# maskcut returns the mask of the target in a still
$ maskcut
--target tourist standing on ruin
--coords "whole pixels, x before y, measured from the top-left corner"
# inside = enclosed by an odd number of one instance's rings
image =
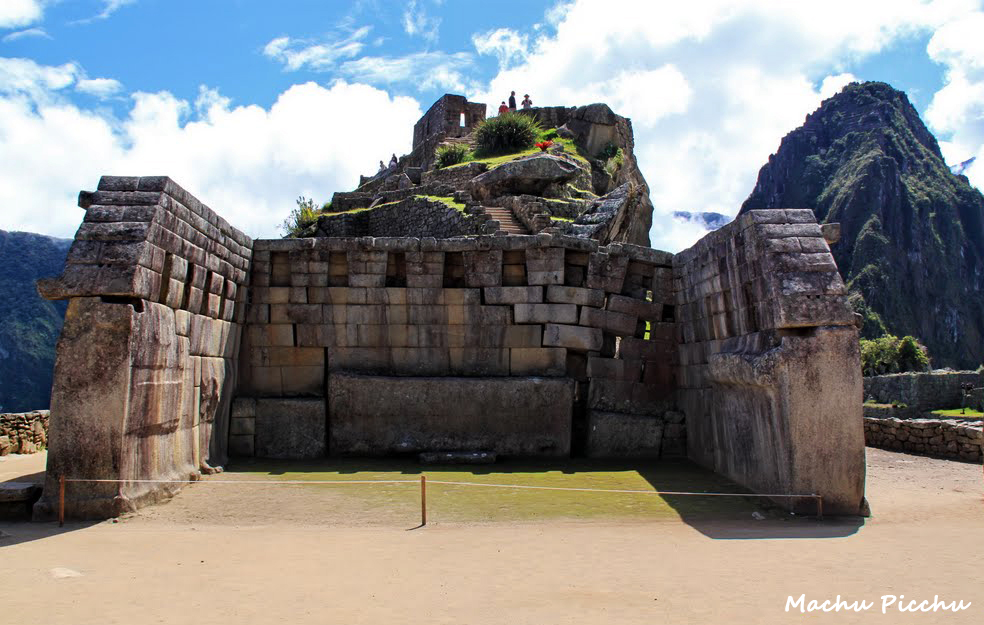
[[[525,94],[522,103],[522,108],[525,110],[531,109],[533,104],[531,99],[530,98],[529,94]]]
[[[394,152],[391,158],[389,165],[390,168],[394,168],[398,166],[398,159]]]
[[[379,168],[377,173],[383,172],[386,168],[386,167],[381,159],[379,162]]]
[[[498,110],[499,115],[501,115],[509,112],[510,110],[505,101],[503,101],[500,106]]]
[[[512,91],[510,96],[508,100],[509,104],[509,111],[515,112],[517,109],[515,94],[515,91]]]

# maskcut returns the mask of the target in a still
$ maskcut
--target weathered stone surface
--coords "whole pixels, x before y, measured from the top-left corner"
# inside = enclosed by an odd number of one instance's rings
[[[486,303],[496,305],[507,304],[530,303],[539,303],[543,301],[543,286],[513,286],[511,287],[488,287],[484,289],[484,298]]]
[[[547,154],[537,154],[507,162],[472,179],[467,188],[477,200],[482,201],[506,194],[518,195],[522,194],[541,195],[551,185],[571,181],[581,173],[580,167],[570,161]]]
[[[44,410],[24,413],[0,413],[0,456],[14,453],[19,454],[25,454],[36,453],[46,446],[50,411]]]
[[[588,435],[586,452],[589,457],[600,458],[660,458],[663,440],[664,421],[659,417],[608,412],[591,410],[588,417]]]
[[[257,399],[256,404],[255,433],[255,456],[263,458],[306,459],[324,456],[326,452],[326,435],[327,421],[325,409],[325,401],[321,399]]]
[[[529,456],[566,456],[570,450],[571,407],[573,402],[573,382],[562,378],[399,378],[334,374],[329,379],[329,413],[331,417],[331,454],[381,455],[397,452],[416,452],[464,449],[484,450],[502,454]]]
[[[601,350],[603,343],[603,332],[599,329],[568,325],[551,324],[544,325],[543,345],[551,347],[564,347],[570,350],[584,352]]]
[[[562,323],[569,324],[577,323],[577,307],[572,304],[515,304],[514,309],[514,318],[516,323],[525,324]]]
[[[605,303],[605,291],[598,289],[592,289],[554,285],[547,286],[546,298],[547,302],[554,303],[566,303],[601,308]]]

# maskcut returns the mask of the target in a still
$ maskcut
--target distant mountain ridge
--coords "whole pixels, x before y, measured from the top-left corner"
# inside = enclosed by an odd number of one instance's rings
[[[26,232],[9,232],[0,230],[0,307],[0,412],[17,412],[48,408],[56,343],[61,329],[66,306],[65,302],[49,302],[42,299],[35,290],[35,281],[39,278],[61,275],[71,241]]]
[[[905,94],[884,83],[871,82],[849,84],[842,92],[824,101],[819,109],[807,117],[805,123],[782,139],[779,149],[760,170],[757,184],[739,212],[760,208],[812,208],[819,222],[841,222],[842,237],[831,249],[851,293],[852,306],[866,318],[862,333],[870,338],[886,332],[915,336],[927,344],[934,365],[975,369],[984,359],[984,197],[963,176],[952,173],[945,163],[936,140],[923,123]]]

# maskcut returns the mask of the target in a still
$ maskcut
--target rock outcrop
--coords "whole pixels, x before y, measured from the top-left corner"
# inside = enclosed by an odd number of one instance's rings
[[[883,83],[854,83],[823,103],[801,126],[784,137],[777,152],[761,170],[755,188],[742,207],[741,213],[760,208],[798,207],[811,208],[820,222],[840,222],[841,238],[831,249],[851,294],[853,308],[865,317],[862,335],[870,338],[886,333],[917,336],[928,347],[934,365],[975,369],[984,359],[984,308],[979,304],[984,283],[984,197],[962,176],[952,174],[944,162],[938,144],[904,94]]]

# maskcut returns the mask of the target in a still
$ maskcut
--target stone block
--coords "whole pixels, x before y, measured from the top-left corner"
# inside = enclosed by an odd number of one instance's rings
[[[334,326],[330,325],[308,325],[300,324],[296,326],[296,335],[298,347],[331,347],[335,345],[335,335]]]
[[[602,252],[589,254],[589,261],[587,269],[586,284],[587,288],[600,289],[610,293],[621,293],[629,260],[627,256],[613,255]]]
[[[635,332],[638,322],[637,317],[621,313],[587,307],[582,307],[579,323],[580,325],[599,328],[607,332],[620,336],[632,336]]]
[[[502,250],[484,250],[480,251],[463,251],[465,284],[469,287],[477,287],[500,286],[502,282]]]
[[[533,375],[552,376],[562,376],[566,374],[566,358],[567,350],[562,348],[535,348],[510,348],[510,376],[529,376]]]
[[[255,430],[255,417],[250,416],[248,417],[232,417],[230,423],[230,435],[253,435]]]
[[[326,452],[326,420],[325,401],[321,399],[258,399],[255,423],[255,456],[262,458],[287,459],[310,459],[324,456]]]
[[[284,396],[324,396],[324,377],[325,367],[321,366],[285,366],[281,368],[282,382],[282,392]],[[323,350],[319,350],[322,354],[323,360]]]
[[[274,346],[294,346],[294,331],[292,325],[276,324],[270,325],[265,325],[249,326],[247,329],[247,337],[250,345],[255,347]]]
[[[662,320],[662,314],[663,304],[659,302],[649,301],[612,294],[608,298],[606,309],[610,311],[631,315],[643,320],[658,322]]]
[[[601,308],[605,303],[605,293],[603,290],[554,285],[549,285],[546,291],[546,301],[550,303],[564,303]]]
[[[390,371],[395,374],[416,376],[443,375],[447,374],[450,368],[448,350],[440,347],[412,347],[410,348],[390,348],[389,353]]]
[[[586,450],[588,457],[597,458],[660,458],[664,427],[664,421],[660,417],[590,410],[588,417],[588,436]]]
[[[236,457],[253,457],[255,454],[255,438],[253,434],[230,434],[229,439],[229,455]]]
[[[288,304],[286,308],[286,314],[287,320],[293,323],[304,324],[319,324],[323,322],[323,307],[319,304]]]
[[[331,454],[388,455],[393,453],[438,451],[451,449],[488,451],[517,456],[568,456],[570,448],[571,407],[573,403],[573,382],[563,378],[410,378],[332,374],[329,380],[329,411],[332,421]]]
[[[542,343],[542,326],[538,325],[525,325],[521,326],[504,326],[504,330],[501,343],[501,347],[514,348],[540,347]]]
[[[526,266],[528,283],[534,285],[564,285],[565,252],[564,248],[531,248],[526,250]]]
[[[584,352],[601,350],[603,343],[603,333],[600,329],[569,325],[548,324],[544,325],[543,343],[544,347],[563,347],[573,351],[579,351]]]
[[[616,359],[596,357],[588,357],[587,364],[587,376],[591,378],[600,378],[629,381],[634,382],[639,382],[642,376],[643,368],[642,361],[638,360],[632,360]]]
[[[478,347],[467,347],[459,348],[453,347],[448,350],[449,358],[449,370],[452,375],[479,376],[508,376],[510,372],[509,349]]]
[[[515,304],[514,309],[514,319],[517,324],[538,324],[551,323],[572,324],[577,323],[577,307],[572,304]]]
[[[504,287],[488,287],[483,289],[485,302],[494,305],[529,303],[543,303],[543,286],[506,286]]]
[[[675,358],[676,352],[676,346],[670,343],[661,341],[639,339],[631,337],[625,337],[620,341],[619,350],[620,357],[626,359],[637,359],[670,362]]]

